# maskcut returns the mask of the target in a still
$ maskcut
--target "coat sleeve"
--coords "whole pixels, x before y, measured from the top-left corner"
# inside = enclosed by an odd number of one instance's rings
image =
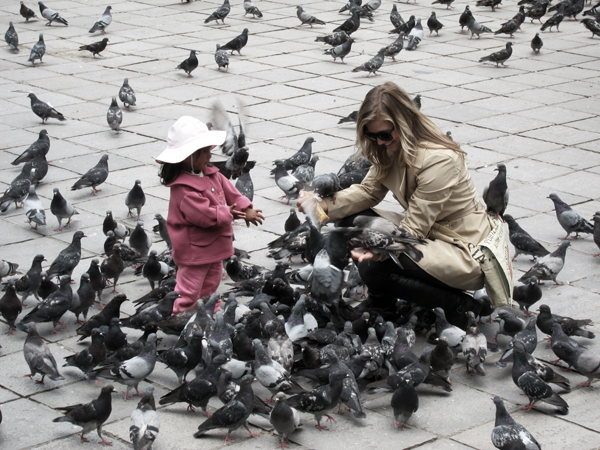
[[[403,226],[417,237],[423,239],[427,237],[434,223],[438,221],[439,216],[443,209],[445,203],[450,197],[459,180],[460,171],[456,161],[452,156],[439,152],[433,152],[424,162],[421,170],[416,176],[416,188],[409,201]]]
[[[324,199],[327,204],[329,220],[334,221],[365,210],[374,207],[382,201],[388,192],[388,188],[384,186],[375,179],[375,169],[371,168],[364,179],[361,184],[352,185],[348,188],[338,192],[335,195],[335,199],[329,198]]]
[[[236,210],[242,211],[248,208],[253,208],[252,202],[246,197],[239,192],[231,182],[224,176],[220,173],[218,173],[225,197],[227,205],[231,205],[236,204]]]
[[[229,225],[233,219],[233,217],[227,205],[221,205],[211,206],[209,200],[202,195],[201,192],[193,192],[184,196],[180,204],[180,210],[184,219],[193,224],[203,228],[207,228],[216,226],[221,227]]]

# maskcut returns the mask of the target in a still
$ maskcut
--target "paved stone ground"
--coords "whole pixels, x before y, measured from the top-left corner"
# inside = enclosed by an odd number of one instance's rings
[[[265,16],[261,20],[243,17],[241,1],[236,1],[225,25],[202,23],[219,4],[217,0],[180,4],[163,0],[111,1],[114,20],[108,30],[109,46],[98,60],[76,49],[101,38],[86,32],[106,7],[90,1],[55,0],[47,5],[61,13],[71,25],[46,27],[40,19],[26,24],[18,14],[18,2],[1,0],[3,30],[13,20],[21,42],[21,54],[11,54],[6,47],[0,51],[0,188],[4,189],[21,169],[8,164],[36,139],[41,128],[49,130],[51,169],[37,193],[48,208],[54,186],[81,212],[64,232],[54,232],[55,218],[47,211],[49,225],[34,232],[14,207],[0,217],[0,255],[27,270],[34,254],[42,252],[51,262],[79,228],[85,232],[83,259],[73,275],[77,281],[93,257],[101,257],[104,237],[100,229],[105,210],[112,209],[117,220],[132,225],[123,198],[138,177],[149,199],[142,216],[149,230],[156,212],[167,213],[168,190],[160,185],[153,157],[162,150],[169,125],[185,113],[208,121],[210,105],[217,99],[233,112],[241,101],[248,117],[247,136],[258,166],[252,173],[256,189],[255,204],[268,217],[262,228],[236,228],[237,246],[250,252],[253,262],[272,268],[274,262],[265,257],[265,245],[282,231],[288,209],[268,173],[272,160],[292,155],[309,135],[316,139],[313,149],[320,157],[317,173],[335,171],[352,151],[354,128],[336,125],[339,119],[357,108],[368,89],[385,81],[395,81],[412,94],[422,94],[423,111],[467,150],[473,179],[480,193],[500,161],[507,165],[511,199],[508,211],[549,248],[555,249],[564,233],[557,223],[548,195],[554,191],[588,218],[600,207],[600,142],[598,98],[600,46],[577,20],[564,20],[560,33],[542,32],[544,46],[539,56],[532,56],[529,43],[540,25],[525,22],[513,40],[514,52],[505,69],[478,63],[479,58],[504,47],[509,37],[486,34],[476,41],[459,32],[458,18],[466,3],[457,0],[451,10],[425,4],[398,4],[405,20],[412,14],[426,22],[432,9],[445,26],[438,38],[426,36],[415,52],[402,51],[397,62],[386,61],[377,78],[350,72],[393,40],[388,16],[392,3],[385,2],[373,23],[363,22],[346,65],[333,62],[314,39],[329,32],[348,17],[338,13],[340,2],[306,0],[301,5],[329,25],[297,28],[296,0],[256,1]],[[514,417],[535,435],[545,449],[600,448],[598,389],[576,389],[564,396],[571,408],[568,416],[556,416],[543,404],[528,414],[518,410],[525,402],[506,371],[487,364],[487,378],[467,376],[460,358],[453,374],[454,391],[450,394],[420,387],[421,407],[410,421],[411,429],[400,432],[391,427],[390,395],[363,398],[368,416],[364,421],[341,415],[329,432],[316,432],[313,419],[306,415],[304,430],[293,435],[293,448],[380,448],[394,441],[395,448],[442,449],[492,448],[490,437],[494,419],[493,395],[502,395]],[[39,385],[22,377],[28,369],[22,355],[24,333],[0,337],[0,408],[5,419],[0,427],[1,448],[79,449],[78,428],[51,422],[57,406],[90,401],[99,391],[75,369],[64,368],[65,380]],[[598,251],[590,236],[572,241],[560,279],[565,286],[544,286],[544,299],[557,313],[600,320],[598,263],[591,254]],[[160,409],[162,428],[155,449],[222,448],[224,431],[214,431],[200,441],[191,437],[203,417],[178,405]],[[104,114],[126,76],[137,93],[138,106],[125,112],[120,136],[108,130]],[[135,404],[114,396],[112,414],[105,428],[116,449],[128,448],[128,421]],[[96,198],[87,190],[69,192],[72,183],[104,154],[109,152],[111,175]],[[47,323],[38,327],[58,360],[84,347],[76,341],[73,315],[66,315],[67,327],[58,337]],[[247,27],[251,35],[243,57],[233,55],[228,73],[217,71],[213,56],[216,43],[225,43]],[[477,20],[494,30],[518,11],[515,0],[509,0],[497,11],[471,6]],[[30,109],[27,91],[56,106],[69,120],[41,125]],[[266,430],[258,439],[248,439],[245,432],[236,431],[232,448],[275,448],[278,439]],[[147,292],[147,283],[127,270],[119,289],[133,299]],[[175,377],[160,364],[148,380],[155,384],[158,396],[177,385]],[[48,48],[44,63],[32,67],[25,59],[42,31]],[[189,79],[174,67],[196,48],[201,65]],[[529,268],[529,259],[520,256],[514,265],[517,274]],[[553,356],[540,343],[535,355],[548,361]],[[578,374],[566,373],[575,385],[585,379]],[[155,236],[155,248],[162,250],[166,246]],[[495,327],[486,324],[485,333],[493,335]],[[100,445],[92,434],[89,448]]]

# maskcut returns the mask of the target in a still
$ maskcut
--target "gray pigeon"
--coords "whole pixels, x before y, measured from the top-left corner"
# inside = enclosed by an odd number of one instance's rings
[[[142,267],[142,275],[149,281],[152,290],[155,286],[155,282],[159,282],[168,275],[170,269],[168,265],[164,262],[157,260],[157,254],[156,250],[151,250],[146,263]]]
[[[112,393],[116,392],[111,384],[102,387],[99,397],[91,402],[86,404],[78,404],[70,406],[56,408],[64,412],[65,415],[54,419],[53,422],[69,422],[83,428],[80,435],[82,444],[88,440],[83,436],[94,429],[96,429],[103,445],[113,445],[102,437],[102,426],[108,419],[112,411]]]
[[[289,406],[284,393],[280,392],[274,396],[275,405],[269,416],[269,420],[279,435],[280,437],[281,446],[285,447],[288,442],[289,436],[294,432],[296,428],[300,426],[300,418],[297,410]]]
[[[29,192],[29,188],[32,183],[32,180],[34,175],[35,169],[34,169],[27,172],[23,170],[11,183],[0,199],[0,212],[6,212],[13,201],[17,209],[23,207],[18,205],[19,202],[23,203]]]
[[[0,279],[1,281],[2,277],[15,275],[19,266],[18,264],[13,263],[0,259]]]
[[[384,54],[384,56],[391,57],[393,61],[396,61],[395,58],[400,52],[403,48],[404,42],[403,44],[405,32],[400,32],[398,37],[393,43],[388,45]],[[356,116],[354,120],[356,122]],[[341,121],[338,123],[342,123]]]
[[[111,129],[115,131],[119,134],[121,130],[120,128],[123,118],[122,112],[116,101],[116,97],[112,97],[112,101],[107,113],[107,121]]]
[[[340,31],[326,36],[320,36],[315,39],[316,42],[323,42],[331,46],[336,46],[340,45],[345,42],[349,39],[349,35],[344,31]]]
[[[495,52],[487,56],[480,58],[479,62],[491,61],[490,62],[496,63],[496,67],[499,67],[499,63],[506,67],[505,62],[509,59],[512,54],[512,42],[506,42],[506,48],[497,52]]]
[[[393,424],[395,428],[406,429],[410,428],[406,424],[414,412],[418,411],[419,402],[419,398],[414,386],[411,374],[409,373],[404,373],[400,381],[399,385],[394,392],[391,399],[391,404],[393,411],[394,420]]]
[[[488,213],[492,213],[502,218],[508,204],[509,196],[509,191],[506,180],[506,166],[501,163],[497,165],[498,175],[492,180],[488,184],[484,189],[483,194],[483,198],[486,205]]]
[[[137,223],[136,228],[133,230],[129,239],[129,243],[130,247],[137,251],[142,257],[146,257],[152,244],[152,239],[150,235],[146,233],[143,227],[144,223],[138,219]]]
[[[543,42],[538,33],[537,32],[531,42],[531,46],[534,55],[539,54],[540,51],[543,45]]]
[[[58,334],[57,325],[65,326],[60,320],[68,310],[73,298],[73,293],[70,284],[70,276],[62,276],[60,279],[60,285],[59,289],[51,293],[41,302],[36,305],[22,320],[18,325],[18,329],[26,330],[27,324],[32,322],[36,323],[53,322],[53,327],[52,334]]]
[[[560,224],[567,233],[563,240],[567,240],[571,233],[575,232],[575,238],[579,238],[579,233],[593,233],[593,227],[590,222],[589,222],[567,204],[560,199],[556,194],[552,193],[548,197],[553,201],[557,218]]]
[[[50,142],[47,131],[46,129],[42,129],[39,133],[38,139],[32,144],[18,157],[10,164],[17,165],[31,161],[39,153],[45,156],[48,154],[50,146]]]
[[[366,4],[361,6],[363,9],[370,12],[374,11],[380,7],[382,2],[381,0],[369,0]]]
[[[191,50],[190,52],[190,56],[182,62],[175,68],[183,70],[188,74],[188,77],[192,77],[191,72],[197,68],[198,66],[198,60],[196,56],[196,52],[195,50]]]
[[[588,18],[585,18],[580,21],[592,34],[591,38],[592,40],[594,36],[600,36],[600,23],[596,20]]]
[[[69,226],[73,215],[79,214],[79,212],[63,197],[58,188],[53,188],[53,198],[51,202],[50,209],[52,214],[57,218],[59,225],[54,231],[62,231],[62,220],[67,218],[68,222],[65,226]]]
[[[229,61],[229,57],[226,51],[221,49],[221,46],[218,44],[216,44],[216,48],[215,55],[214,54],[215,61],[218,65],[218,70],[219,70],[223,67],[227,71],[228,71]]]
[[[154,394],[154,385],[149,385],[146,389],[142,398],[131,415],[130,420],[130,438],[133,444],[134,450],[150,450],[159,433],[160,427],[160,419],[156,409]]]
[[[435,328],[438,338],[444,337],[448,342],[449,348],[453,351],[455,355],[461,352],[462,348],[461,343],[466,333],[458,327],[450,324],[447,320],[443,309],[439,307],[432,310],[436,316]]]
[[[71,276],[74,269],[78,264],[81,258],[81,239],[87,236],[82,231],[78,231],[74,233],[71,244],[60,252],[46,272],[49,278],[56,276],[66,275]]]
[[[230,50],[232,55],[234,51],[237,51],[240,56],[245,56],[241,54],[241,49],[248,44],[248,35],[249,31],[248,28],[244,28],[241,34],[237,36],[233,39],[221,47],[221,50]]]
[[[79,287],[77,291],[73,293],[73,297],[70,305],[68,309],[76,315],[76,324],[85,323],[89,309],[93,305],[96,294],[90,282],[90,275],[87,273],[82,273]],[[79,319],[79,314],[83,314],[84,321]]]
[[[485,336],[477,326],[472,326],[467,328],[464,338],[461,344],[462,351],[465,357],[467,369],[467,373],[470,373],[474,370],[478,375],[485,376],[486,374],[483,365],[487,355],[487,341]]]
[[[290,200],[298,199],[299,193],[303,186],[301,182],[296,178],[292,175],[288,173],[284,167],[284,161],[280,160],[276,160],[274,163],[276,167],[274,168],[275,181],[277,185],[283,192],[287,198],[287,203],[288,205]]]
[[[345,56],[347,56],[351,50],[352,44],[354,42],[354,38],[349,38],[347,41],[340,45],[327,50],[324,53],[332,56],[335,62],[337,58],[340,58],[343,64],[347,64],[343,60]]]
[[[9,27],[5,34],[5,40],[7,44],[8,44],[11,51],[19,52],[18,45],[19,41],[18,40],[18,36],[14,28],[12,21],[9,22]]]
[[[543,284],[543,280],[551,280],[558,285],[562,285],[563,283],[555,281],[557,276],[564,266],[565,257],[566,251],[570,244],[570,241],[563,241],[557,249],[548,255],[541,258],[519,279],[520,282],[525,283],[533,276],[537,277],[539,284]]]
[[[387,47],[382,47],[379,51],[376,56],[360,66],[352,70],[352,72],[367,71],[369,78],[372,72],[374,75],[378,75],[376,72],[380,69],[383,64],[384,60],[384,55]]]
[[[23,303],[30,295],[34,295],[38,301],[42,301],[37,291],[41,283],[42,262],[45,261],[44,255],[38,254],[33,259],[31,267],[25,275],[16,281],[14,286],[16,290],[21,296],[21,302]]]
[[[467,28],[471,31],[471,36],[469,39],[471,40],[475,34],[480,38],[480,34],[487,33],[492,33],[492,30],[478,23],[475,19],[471,14],[466,24]]]
[[[124,241],[126,237],[130,235],[133,230],[115,221],[112,215],[112,211],[107,209],[105,219],[103,223],[103,233],[107,236],[108,231],[112,231],[116,237]]]
[[[46,215],[41,201],[37,195],[35,189],[35,184],[31,184],[29,188],[29,193],[24,202],[24,208],[26,217],[33,229],[37,229],[38,226],[46,226]],[[35,226],[31,225],[35,223]]]
[[[514,33],[519,29],[521,24],[518,20],[512,19],[502,25],[500,29],[497,30],[494,34],[494,35],[503,34],[509,34],[510,38],[514,38],[513,33]]]
[[[313,24],[325,25],[326,23],[323,21],[304,11],[302,7],[298,5],[296,8],[297,8],[297,16],[301,23],[299,26],[306,24],[310,24],[311,29]]]
[[[128,213],[128,217],[133,217],[132,209],[137,209],[137,220],[141,219],[140,218],[141,210],[144,205],[146,201],[146,197],[141,186],[141,180],[136,180],[134,185],[127,195],[125,201],[125,203],[129,210]]]
[[[392,7],[392,10],[390,14],[390,20],[395,29],[399,29],[400,27],[404,22],[404,21],[401,16],[397,9],[397,5],[394,3]]]
[[[165,242],[170,249],[172,246],[167,226],[166,221],[161,214],[157,213],[155,215],[155,219],[159,223],[152,228],[155,233],[158,232],[160,236]]]
[[[92,195],[95,195],[102,190],[95,188],[102,183],[108,178],[109,171],[108,164],[109,154],[104,154],[96,165],[85,173],[71,188],[71,190],[78,190],[87,187],[92,187]]]
[[[262,19],[263,15],[259,9],[253,4],[251,0],[244,0],[243,6],[245,11],[244,17],[248,14],[252,14],[253,19],[257,17]]]
[[[501,397],[495,396],[493,399],[496,409],[495,425],[491,435],[491,439],[494,446],[501,450],[517,449],[530,450],[541,450],[541,446],[531,434],[521,425],[514,420],[508,412]]]
[[[513,261],[520,254],[528,254],[533,257],[532,262],[538,257],[547,256],[550,252],[537,241],[533,238],[523,229],[520,226],[512,216],[508,214],[504,214],[504,219],[509,228],[509,239],[515,249],[515,253],[512,259]]]
[[[59,372],[57,364],[54,357],[47,346],[45,342],[38,333],[34,323],[27,323],[26,328],[28,334],[23,346],[23,354],[30,369],[31,373],[25,376],[32,378],[38,373],[42,375],[42,379],[36,383],[43,384],[45,376],[48,375],[51,380],[64,380],[64,378]]]
[[[224,0],[224,2],[222,6],[221,6],[210,15],[204,22],[204,23],[208,23],[213,20],[218,22],[218,20],[221,20],[224,25],[224,20],[230,12],[230,5],[229,0]]]
[[[123,103],[126,108],[128,108],[131,106],[136,106],[136,99],[134,90],[130,86],[128,82],[128,78],[125,78],[122,86],[119,92],[119,98]]]
[[[113,380],[126,386],[125,399],[131,399],[128,394],[131,388],[135,388],[139,396],[138,386],[141,381],[152,373],[154,369],[157,357],[156,352],[156,334],[153,333],[148,336],[146,344],[143,350],[139,355],[120,363],[115,364],[102,367],[89,373],[87,378],[92,380],[101,379]]]
[[[15,290],[15,283],[11,279],[6,285],[5,293],[0,300],[0,315],[8,322],[9,328],[8,335],[12,335],[15,328],[15,323],[18,316],[22,311],[22,304]]]
[[[112,20],[111,10],[111,6],[107,6],[104,12],[93,26],[89,31],[89,33],[93,33],[101,29],[102,34],[105,34],[105,28],[111,24]]]
[[[46,50],[46,46],[43,38],[43,34],[40,32],[38,42],[32,47],[28,61],[35,65],[35,60],[38,59],[42,62],[44,61],[42,59],[45,54]]]
[[[423,40],[424,34],[423,28],[421,22],[420,17],[416,22],[415,26],[410,30],[408,37],[408,42],[405,50],[411,51],[415,50],[420,42]]]
[[[68,22],[59,15],[58,13],[51,9],[46,7],[40,0],[38,3],[40,10],[42,16],[48,21],[47,26],[51,26],[52,22],[56,21],[68,27]]]

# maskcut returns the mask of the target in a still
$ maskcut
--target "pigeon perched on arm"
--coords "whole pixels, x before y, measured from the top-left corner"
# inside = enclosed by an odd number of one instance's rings
[[[18,36],[15,29],[14,28],[12,21],[9,22],[9,27],[5,34],[5,40],[7,44],[8,44],[11,51],[19,52],[18,43],[19,43]]]
[[[132,209],[137,210],[137,219],[139,222],[142,207],[144,206],[146,201],[146,197],[144,192],[141,186],[141,180],[136,180],[133,187],[128,193],[125,200],[125,203],[129,210],[128,213],[128,217],[133,217]]]
[[[539,259],[519,280],[520,282],[525,283],[533,276],[536,276],[539,284],[543,284],[543,280],[551,280],[558,285],[563,285],[563,283],[556,281],[556,278],[564,266],[566,251],[570,244],[570,241],[563,241],[557,249],[551,253]]]
[[[99,54],[106,49],[108,41],[109,41],[108,38],[103,38],[102,40],[91,44],[85,45],[79,47],[79,51],[83,51],[86,50],[92,53],[95,60],[96,56],[96,55],[103,56]]]
[[[111,24],[112,20],[111,10],[112,6],[107,6],[104,12],[97,21],[92,27],[89,31],[89,33],[93,33],[101,29],[102,34],[106,33],[105,29]]]
[[[102,426],[108,419],[112,411],[112,393],[116,392],[111,384],[102,387],[101,392],[98,398],[89,403],[56,408],[64,412],[64,416],[56,418],[52,422],[69,422],[82,428],[80,436],[82,442],[88,442],[84,435],[96,428],[98,436],[101,438],[103,445],[113,445],[102,437]]]
[[[68,22],[59,15],[58,13],[51,9],[46,7],[40,0],[38,3],[40,10],[41,15],[47,20],[46,26],[51,26],[52,22],[56,21],[68,27]]]
[[[38,333],[34,322],[30,322],[26,325],[27,337],[24,343],[23,352],[24,357],[30,369],[31,373],[26,376],[32,379],[38,373],[42,375],[42,379],[35,382],[43,385],[46,374],[51,380],[64,380],[64,377],[60,374],[54,357],[44,341]]]
[[[64,116],[50,105],[38,99],[35,94],[31,93],[27,95],[31,100],[31,109],[38,117],[42,118],[42,124],[45,123],[48,118],[54,118],[60,121],[66,120]]]
[[[37,17],[34,11],[29,8],[21,1],[20,4],[20,12],[21,16],[25,18],[27,24],[29,21],[29,19],[33,18],[37,18]]]
[[[224,25],[224,20],[230,12],[230,5],[229,0],[224,0],[224,2],[222,6],[221,6],[210,15],[204,22],[204,23],[208,23],[214,20],[218,23],[218,20],[221,20]]]
[[[480,58],[479,62],[491,61],[490,62],[496,63],[496,67],[499,67],[499,63],[503,65],[503,67],[508,67],[504,63],[509,59],[512,54],[512,42],[506,42],[506,48],[497,52],[495,52],[487,56]]]
[[[115,131],[118,135],[121,130],[120,128],[123,118],[122,112],[116,101],[116,97],[112,97],[112,101],[107,113],[107,121],[111,129]]]
[[[382,47],[379,51],[376,56],[372,58],[368,61],[364,63],[360,66],[352,70],[352,72],[368,71],[368,79],[372,72],[376,76],[378,75],[377,72],[383,64],[384,60],[384,55],[387,47]]]
[[[561,240],[567,240],[569,236],[572,232],[576,233],[575,238],[579,238],[579,233],[593,233],[593,227],[590,222],[589,222],[567,204],[560,199],[557,194],[551,193],[548,198],[549,198],[553,201],[557,218],[559,223],[568,234]]]
[[[243,6],[245,11],[244,17],[248,14],[252,14],[253,19],[254,18],[259,17],[257,18],[262,18],[263,16],[262,12],[253,4],[252,0],[244,0]]]
[[[198,60],[196,56],[196,52],[195,50],[191,50],[190,52],[190,56],[182,62],[176,67],[176,69],[180,69],[187,73],[188,77],[192,77],[191,72],[197,68],[198,66]]]
[[[496,396],[492,399],[496,407],[495,425],[492,431],[491,438],[493,445],[500,450],[516,449],[520,448],[526,450],[542,450],[541,446],[531,434],[521,425],[514,420],[508,412],[501,397]]]
[[[130,438],[132,442],[134,450],[150,450],[159,433],[160,425],[160,419],[156,409],[154,394],[154,385],[149,385],[146,389],[142,398],[139,402],[136,408],[131,415],[130,420]]]
[[[314,16],[304,11],[302,7],[298,5],[296,8],[297,8],[297,16],[301,23],[299,26],[306,24],[310,24],[311,29],[313,24],[325,25],[326,23],[324,21],[320,20]]]
[[[92,195],[96,196],[96,193],[101,191],[100,189],[96,189],[97,186],[105,182],[109,174],[108,161],[109,157],[108,154],[104,154],[96,165],[85,173],[71,188],[71,190],[78,190],[87,187],[92,187]]]
[[[122,86],[119,92],[119,98],[123,103],[125,107],[129,109],[130,106],[136,106],[136,99],[134,90],[130,86],[127,78],[125,78]]]
[[[237,51],[240,56],[245,56],[241,54],[241,49],[247,45],[248,39],[248,34],[249,32],[247,28],[245,28],[240,35],[236,37],[224,45],[219,49],[224,50],[230,50],[232,55],[234,51]]]

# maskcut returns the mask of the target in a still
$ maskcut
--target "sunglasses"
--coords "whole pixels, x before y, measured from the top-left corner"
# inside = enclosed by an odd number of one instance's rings
[[[394,131],[394,127],[389,130],[375,133],[369,132],[365,127],[363,131],[363,133],[367,139],[371,140],[376,142],[379,138],[379,140],[385,142],[389,142],[393,140],[392,132]]]

